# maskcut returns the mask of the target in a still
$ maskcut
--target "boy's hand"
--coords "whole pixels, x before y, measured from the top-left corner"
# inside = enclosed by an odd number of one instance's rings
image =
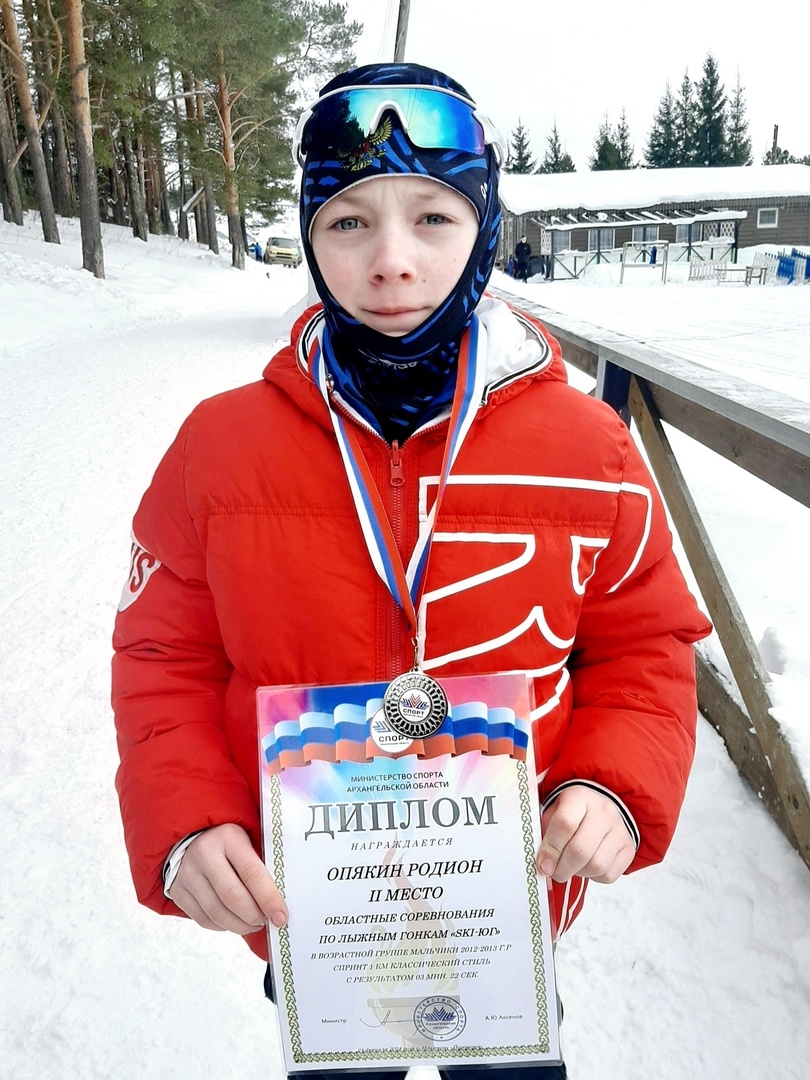
[[[208,829],[195,838],[184,854],[180,868],[169,891],[170,899],[192,919],[204,928],[230,931],[240,935],[246,935],[263,929],[269,919],[276,926],[284,926],[288,915],[286,905],[261,859],[256,855],[248,835],[241,827],[234,824],[226,824]]]
[[[563,791],[542,816],[543,836],[536,862],[539,873],[558,882],[564,882],[576,875],[592,879],[601,883],[612,883],[628,868],[635,854],[635,845],[618,809],[612,800],[593,789],[584,785],[570,787]]]

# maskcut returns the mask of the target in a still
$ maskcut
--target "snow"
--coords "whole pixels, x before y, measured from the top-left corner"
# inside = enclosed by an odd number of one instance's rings
[[[111,626],[128,563],[130,518],[155,466],[189,409],[202,397],[256,378],[301,306],[307,273],[249,262],[243,274],[197,245],[152,237],[146,245],[116,227],[105,227],[106,282],[82,271],[78,223],[61,220],[62,246],[46,245],[33,215],[22,228],[0,223],[0,427],[4,495],[0,517],[0,611],[3,619],[0,751],[4,776],[0,800],[0,1075],[15,1080],[283,1078],[273,1010],[261,997],[262,966],[241,943],[178,919],[162,919],[138,906],[130,883],[113,785],[117,760],[108,690]],[[564,1039],[571,1080],[671,1080],[805,1077],[810,1046],[810,874],[733,768],[716,733],[701,721],[697,757],[679,829],[666,863],[609,886],[592,886],[585,913],[557,949],[558,973],[565,1009]],[[666,284],[640,273],[619,289],[612,268],[577,281],[520,285],[498,274],[494,284],[583,321],[642,338],[708,366],[744,375],[751,383],[810,401],[806,355],[810,287]],[[805,738],[810,646],[804,609],[810,590],[806,545],[808,511],[682,437],[673,442],[774,679],[781,717],[798,745]],[[412,1080],[431,1080],[431,1069],[414,1069]]]
[[[535,175],[505,174],[501,177],[500,191],[503,202],[512,213],[520,214],[569,208],[581,208],[585,210],[622,210],[661,204],[700,201],[714,201],[720,204],[725,200],[777,197],[810,197],[810,165],[788,164],[776,166],[753,165],[744,167],[617,170]]]

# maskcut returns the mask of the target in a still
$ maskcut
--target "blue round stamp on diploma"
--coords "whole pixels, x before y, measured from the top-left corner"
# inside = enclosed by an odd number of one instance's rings
[[[456,1038],[462,1033],[466,1025],[466,1013],[458,1001],[452,997],[440,995],[426,998],[414,1009],[414,1026],[424,1036],[435,1041],[448,1041]]]

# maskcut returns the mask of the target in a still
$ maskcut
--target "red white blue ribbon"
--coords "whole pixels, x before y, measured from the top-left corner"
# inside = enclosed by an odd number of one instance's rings
[[[457,376],[436,499],[422,527],[406,571],[401,559],[386,511],[372,474],[361,450],[355,425],[330,405],[328,374],[320,344],[316,342],[309,356],[310,372],[327,404],[364,539],[374,568],[407,618],[412,639],[417,642],[417,611],[424,586],[435,525],[448,478],[484,395],[486,331],[475,314],[460,343]]]

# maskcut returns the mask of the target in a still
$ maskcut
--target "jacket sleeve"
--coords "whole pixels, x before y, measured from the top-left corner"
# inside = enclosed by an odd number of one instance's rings
[[[663,859],[677,822],[693,757],[697,714],[693,644],[712,630],[689,592],[673,552],[663,505],[654,483],[627,432],[624,474],[619,493],[613,533],[587,586],[570,663],[573,698],[572,717],[559,754],[546,775],[543,787],[548,801],[563,785],[579,779],[605,789],[619,801],[632,834],[637,826],[638,849],[630,871]]]
[[[120,759],[116,782],[133,878],[140,901],[162,913],[181,913],[162,893],[162,866],[171,848],[188,833],[232,821],[246,828],[258,844],[258,810],[246,781],[231,760],[224,730],[224,699],[232,669],[223,646],[213,597],[206,582],[205,554],[190,514],[183,482],[188,420],[159,466],[135,516],[132,564],[117,615],[113,640],[112,695]]]

